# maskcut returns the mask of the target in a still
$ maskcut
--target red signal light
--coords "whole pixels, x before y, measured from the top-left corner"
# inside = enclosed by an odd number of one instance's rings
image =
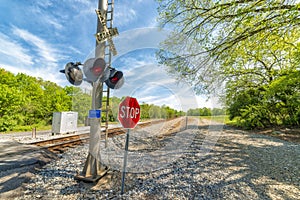
[[[118,82],[119,78],[117,77],[113,77],[112,79],[111,77],[111,82],[114,83],[114,84]]]
[[[95,66],[91,68],[92,73],[96,76],[100,76],[103,70],[103,68],[99,66]]]
[[[89,82],[95,82],[100,78],[104,78],[103,76],[105,75],[104,72],[106,68],[106,63],[104,59],[102,58],[91,58],[87,60],[86,60],[84,64],[83,65],[83,71],[85,75],[86,79],[85,80]]]
[[[113,68],[110,69],[110,73],[109,77],[105,82],[108,87],[112,89],[117,89],[121,88],[124,83],[124,79],[123,74],[122,72],[117,70]]]

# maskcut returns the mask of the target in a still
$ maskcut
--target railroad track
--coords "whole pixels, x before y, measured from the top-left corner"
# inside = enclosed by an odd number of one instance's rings
[[[55,153],[60,153],[64,152],[67,148],[71,148],[88,142],[89,140],[89,132],[85,132],[87,133],[83,133],[72,135],[67,135],[62,137],[51,139],[33,142],[28,144],[39,146],[43,148],[47,149]],[[113,136],[125,133],[125,131],[121,128],[113,128],[108,130],[108,137],[113,137]],[[103,133],[102,131],[101,136],[101,137],[105,135],[104,131]]]
[[[61,153],[68,149],[88,142],[89,140],[89,132],[84,132],[86,133],[82,133],[73,135],[67,135],[62,137],[51,139],[33,142],[28,144],[39,146],[46,149],[50,150],[52,152],[57,153]],[[125,133],[125,129],[121,128],[110,128],[112,129],[108,129],[108,137],[113,137],[120,134],[124,134]],[[142,128],[150,125],[155,123],[159,123],[165,120],[157,120],[150,122],[146,122],[138,124],[137,128]],[[101,138],[105,136],[105,132],[101,131]]]
[[[32,145],[40,146],[41,147],[49,150],[55,153],[60,153],[65,151],[67,147],[68,148],[73,147],[76,145],[82,144],[88,141],[89,137],[89,133],[83,133],[74,135],[67,136],[63,136],[63,137],[45,140],[29,143]]]

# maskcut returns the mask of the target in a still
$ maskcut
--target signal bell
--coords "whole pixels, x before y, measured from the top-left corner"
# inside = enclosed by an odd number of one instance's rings
[[[65,65],[65,69],[64,70],[60,70],[61,73],[64,73],[68,81],[73,85],[77,86],[81,84],[83,79],[83,74],[81,70],[78,66],[81,63],[75,63],[75,64],[72,62],[70,62]]]
[[[117,70],[113,68],[111,68],[110,71],[109,77],[105,82],[108,87],[112,89],[118,89],[122,87],[124,83],[124,79],[123,74],[122,72]]]

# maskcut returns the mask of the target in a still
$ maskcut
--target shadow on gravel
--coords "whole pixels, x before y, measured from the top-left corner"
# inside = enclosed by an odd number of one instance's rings
[[[1,145],[0,150],[2,150],[0,154],[0,199],[8,199],[8,198],[12,199],[17,195],[21,194],[15,194],[14,190],[20,190],[23,183],[29,181],[31,176],[34,172],[36,168],[40,168],[53,159],[56,159],[56,155],[46,150],[41,150],[38,148],[27,145],[23,145],[16,142],[8,142]]]
[[[5,193],[16,189],[20,187],[23,183],[24,182],[28,182],[26,181],[30,180],[29,174],[34,170],[26,168],[24,169],[20,169],[18,170],[20,171],[9,174],[7,177],[0,177],[0,179],[4,179],[4,181],[1,181],[0,186],[0,197],[1,199],[5,199],[9,197],[14,194],[5,194]],[[4,196],[5,195],[7,196]]]
[[[191,131],[190,134],[194,134],[192,143],[188,143],[188,148],[178,152],[183,154],[173,162],[166,165],[160,169],[143,173],[126,173],[125,192],[123,199],[298,199],[300,192],[300,145],[295,144],[267,136],[251,134],[247,132],[230,128],[220,129],[220,125],[200,126],[189,126]],[[55,190],[59,190],[60,194],[66,196],[78,193],[83,195],[84,199],[95,199],[98,191],[91,191],[93,186],[80,182],[68,186],[64,185],[58,185],[52,186]],[[121,179],[120,172],[114,172],[109,179],[111,182],[111,187],[99,190],[99,196],[106,198],[118,199]],[[62,178],[71,179],[76,172],[63,169],[57,170],[47,170],[41,175],[45,182],[49,179]],[[42,185],[35,190],[41,190],[41,194],[47,197],[47,192]],[[155,157],[159,165],[161,158]]]
[[[249,134],[245,131],[235,130],[231,128],[223,130],[221,136],[210,152],[204,152],[203,142],[207,132],[208,126],[198,126],[199,132],[190,146],[189,152],[164,169],[147,174],[142,174],[137,176],[143,179],[142,186],[138,186],[142,183],[137,179],[133,181],[133,187],[127,189],[139,191],[138,192],[142,194],[141,199],[244,199],[298,199],[300,194],[300,146],[295,144],[267,136]]]
[[[42,161],[36,161],[36,160],[33,162],[29,161],[28,165],[19,165],[15,168],[0,172],[0,199],[15,199],[16,197],[20,197],[20,191],[22,195],[22,188],[23,183],[30,181],[32,175],[35,171],[37,167],[38,168],[42,167],[45,163]],[[9,162],[4,162],[10,165],[12,164]],[[19,163],[22,164],[22,162]],[[16,163],[11,163],[14,164]]]

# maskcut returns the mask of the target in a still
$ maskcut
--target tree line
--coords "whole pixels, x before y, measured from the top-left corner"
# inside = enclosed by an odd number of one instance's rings
[[[140,111],[141,109],[140,117],[142,120],[153,119],[168,119],[175,118],[180,116],[184,116],[186,113],[182,111],[179,111],[168,106],[164,105],[160,106],[152,104],[148,104],[144,102],[138,104],[140,104]],[[125,97],[120,98],[116,97],[111,97],[109,100],[110,110],[108,114],[108,121],[112,122],[117,121],[117,117],[119,105],[121,102]],[[107,119],[106,118],[106,114],[102,112],[102,120],[104,123]],[[106,97],[103,97],[104,102],[102,106],[104,110],[106,106]]]
[[[68,93],[68,88],[62,88],[56,84],[49,81],[43,81],[42,79],[29,76],[22,73],[15,75],[12,73],[0,68],[0,108],[0,132],[9,131],[15,129],[26,129],[26,127],[34,125],[39,126],[43,126],[51,123],[52,119],[52,111],[59,111],[70,110],[72,97]]]
[[[212,108],[214,109],[203,107],[205,108],[198,108],[190,109],[187,111],[187,115],[190,116],[211,116],[222,115],[226,115],[226,109],[224,108]]]
[[[78,112],[78,124],[86,124],[88,112],[91,108],[92,97],[91,96],[91,92],[82,89],[78,87],[70,86],[61,87],[55,83],[49,81],[45,81],[40,78],[32,77],[22,73],[14,74],[4,69],[0,68],[0,92],[0,132],[24,130],[30,130],[34,127],[41,127],[53,124],[52,123],[53,112],[73,111]],[[141,119],[173,118],[186,114],[182,111],[178,111],[168,106],[159,106],[143,102],[140,106],[141,108]],[[106,113],[102,112],[101,120],[103,122],[107,120],[113,122],[117,120],[118,107],[120,102],[125,98],[111,97],[109,100],[110,109],[108,115],[108,119],[106,119]],[[103,100],[102,110],[106,110],[106,98],[104,95]]]

